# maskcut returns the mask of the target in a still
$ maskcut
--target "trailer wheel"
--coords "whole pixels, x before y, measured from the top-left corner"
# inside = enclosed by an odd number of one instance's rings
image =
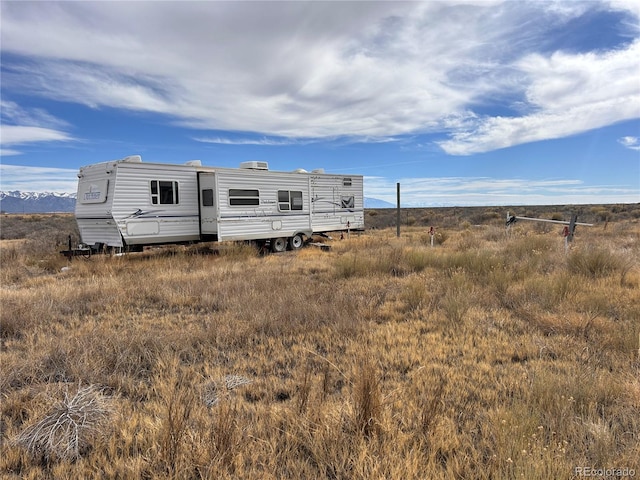
[[[280,253],[286,251],[287,245],[287,241],[285,238],[279,237],[281,238],[275,238],[271,240],[271,251],[275,253]]]
[[[303,238],[301,234],[297,234],[295,235],[289,239],[289,246],[291,250],[298,250],[303,247],[304,242]]]

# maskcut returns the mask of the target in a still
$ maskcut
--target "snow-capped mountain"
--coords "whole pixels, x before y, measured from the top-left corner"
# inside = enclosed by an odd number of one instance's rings
[[[0,192],[0,211],[4,213],[42,213],[65,212],[73,212],[75,208],[76,198],[76,193],[44,192],[32,192],[11,191],[7,192]]]
[[[386,201],[379,199],[368,197],[364,197],[364,208],[369,208],[373,209],[380,208],[395,208],[396,205]]]

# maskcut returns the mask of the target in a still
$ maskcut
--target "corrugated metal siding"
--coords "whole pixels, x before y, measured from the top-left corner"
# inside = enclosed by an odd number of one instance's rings
[[[311,232],[309,215],[310,209],[309,184],[308,176],[304,174],[283,172],[270,172],[261,171],[220,169],[218,174],[219,227],[218,234],[219,240],[262,239],[266,238],[289,237],[299,232]],[[256,206],[229,206],[229,189],[259,189],[260,204]],[[278,190],[301,191],[303,195],[303,206],[302,210],[283,212],[278,211]]]
[[[119,230],[113,219],[77,219],[77,222],[83,244],[91,245],[95,245],[98,243],[114,247],[123,247],[122,240]]]
[[[79,173],[79,177],[77,195],[78,199],[76,203],[75,212],[76,217],[93,218],[111,217],[110,212],[113,199],[113,194],[115,182],[115,170],[113,164],[102,163],[82,168]],[[105,179],[109,179],[108,190],[105,203],[84,203],[82,200],[82,193],[89,184],[98,182]]]
[[[122,239],[115,223],[111,215],[111,211],[115,186],[115,165],[112,161],[83,167],[79,173],[77,199],[75,210],[76,219],[81,236],[81,241],[86,244],[91,245],[98,243],[116,247],[122,247]],[[86,191],[88,185],[99,182],[108,179],[108,187],[105,202],[99,203],[83,203],[82,198],[82,192]]]
[[[349,221],[349,228],[356,229],[364,228],[363,176],[357,175],[341,175],[319,174],[311,176],[312,216],[312,223],[314,232],[323,232],[346,229]],[[342,208],[341,202],[343,197],[354,196],[354,208]],[[351,186],[345,186],[344,182],[345,177],[351,179]]]
[[[199,225],[196,169],[189,166],[122,162],[118,166],[112,213],[127,244],[145,244],[194,241],[199,239]],[[178,204],[153,204],[151,200],[150,185],[151,180],[178,181]],[[140,224],[144,222],[154,223],[146,229]],[[134,234],[146,231],[155,233]],[[129,221],[133,224],[128,226]]]

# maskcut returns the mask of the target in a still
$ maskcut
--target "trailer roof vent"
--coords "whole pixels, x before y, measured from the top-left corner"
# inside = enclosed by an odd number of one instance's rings
[[[324,174],[325,172],[324,168],[320,168],[312,170],[312,173],[317,174]]]
[[[138,163],[142,162],[141,156],[139,155],[130,155],[132,156],[128,156],[122,159],[123,162],[127,162]]]
[[[267,170],[268,170],[268,163],[263,161],[246,161],[248,162],[243,162],[240,164],[240,168],[243,169]]]
[[[293,173],[309,173],[304,169],[300,168],[293,170]]]
[[[185,165],[190,166],[200,166],[202,165],[201,160],[191,160],[186,162],[185,161]]]

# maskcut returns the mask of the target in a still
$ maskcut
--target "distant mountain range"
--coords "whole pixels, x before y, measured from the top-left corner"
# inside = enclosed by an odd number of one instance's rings
[[[43,213],[66,212],[73,212],[75,208],[76,198],[76,194],[68,193],[46,192],[42,193],[32,192],[11,191],[9,192],[0,192],[0,212],[5,213]],[[374,198],[364,197],[364,208],[392,208],[396,205]]]
[[[32,192],[11,191],[7,192],[0,192],[0,212],[5,213],[43,213],[66,212],[73,212],[75,208],[76,198],[76,194],[52,192]]]
[[[396,205],[376,198],[364,197],[364,208],[368,208],[372,209],[377,208],[395,208]]]

